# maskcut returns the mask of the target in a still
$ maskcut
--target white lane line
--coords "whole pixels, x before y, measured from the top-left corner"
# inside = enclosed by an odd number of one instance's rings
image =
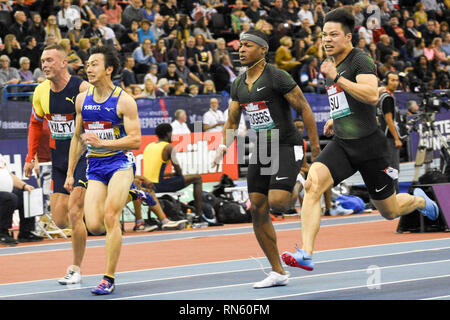
[[[253,281],[252,283],[244,283],[229,285],[208,287],[164,292],[149,294],[140,295],[118,298],[113,300],[137,299],[147,297],[162,296],[183,293],[214,290],[228,288],[251,285],[253,285]],[[314,278],[326,277],[334,275],[338,275],[363,272],[366,273],[367,268],[365,269],[348,270],[346,271],[325,273],[321,274],[305,276],[293,277],[289,280],[301,279]],[[401,268],[413,266],[418,266],[426,264],[430,264],[446,262],[450,262],[450,258],[445,260],[441,260],[429,262],[424,262],[391,266],[380,267],[380,270],[385,269]],[[380,283],[380,285],[394,283],[398,283],[408,281],[416,281],[422,279],[432,279],[446,277],[450,277],[450,275],[445,275],[443,276],[438,276],[425,278],[421,278],[410,280],[403,280],[394,282],[390,282]],[[298,295],[305,295],[320,292],[322,291],[313,291],[299,294],[271,297],[262,299],[273,299],[281,297],[286,297]],[[346,287],[326,290],[322,292],[341,290],[345,290],[354,288],[367,287],[367,285],[363,286],[359,286],[344,288]]]
[[[424,298],[420,300],[445,300],[450,299],[450,295],[445,295],[447,296],[442,296],[434,297]]]

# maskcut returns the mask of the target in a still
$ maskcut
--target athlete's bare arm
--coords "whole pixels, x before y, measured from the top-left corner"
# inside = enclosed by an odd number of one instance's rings
[[[298,86],[297,86],[286,94],[284,96],[290,104],[297,112],[302,114],[303,121],[309,137],[311,147],[312,159],[313,160],[317,157],[320,151],[319,139],[315,120],[314,115],[307,100]]]
[[[182,170],[180,166],[177,158],[176,151],[175,147],[171,144],[169,142],[169,144],[165,146],[164,151],[163,149],[162,157],[164,161],[170,160],[171,161],[174,168],[174,173],[166,173],[163,175],[167,177],[176,175],[181,176],[182,174]]]
[[[353,82],[347,79],[343,76],[339,78],[337,82],[342,88],[345,91],[351,95],[356,99],[364,103],[370,104],[375,106],[378,102],[378,82],[376,76],[373,74],[360,74],[356,76],[356,82]],[[329,78],[331,79],[335,79],[337,75],[337,70],[334,61],[331,59],[326,59],[322,64],[320,68],[321,72]]]
[[[80,84],[79,91],[81,93],[87,91],[91,84],[89,82],[85,81],[84,81]]]
[[[222,140],[223,144],[227,146],[231,145],[234,140],[235,135],[235,131],[238,129],[242,112],[241,107],[238,101],[230,101],[228,112],[228,117],[226,122],[223,128],[222,135]]]
[[[98,148],[106,148],[114,150],[126,150],[139,149],[141,144],[141,133],[139,117],[138,116],[137,105],[134,99],[124,91],[123,91],[119,99],[117,106],[117,113],[119,117],[123,118],[123,122],[126,136],[116,140],[101,140],[95,133],[91,132],[83,134],[82,138],[84,142],[89,144],[93,147]]]
[[[78,94],[75,103],[76,117],[76,121],[74,134],[71,141],[69,152],[69,157],[67,175],[64,187],[70,192],[73,190],[74,178],[73,180],[74,171],[80,157],[85,149],[82,142],[81,135],[83,131],[83,121],[81,111],[84,99],[86,95],[86,91]]]

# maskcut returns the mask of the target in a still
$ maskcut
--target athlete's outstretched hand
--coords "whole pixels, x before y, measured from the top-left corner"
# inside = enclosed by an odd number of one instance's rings
[[[326,123],[324,127],[324,134],[327,136],[335,135],[334,134],[333,119],[329,119]]]
[[[224,154],[225,154],[227,149],[226,145],[222,144],[217,148],[216,153],[216,154],[213,161],[212,160],[211,168],[218,167],[218,166],[221,162]]]
[[[73,176],[67,176],[64,184],[64,188],[70,193],[73,189],[74,184],[74,180]]]

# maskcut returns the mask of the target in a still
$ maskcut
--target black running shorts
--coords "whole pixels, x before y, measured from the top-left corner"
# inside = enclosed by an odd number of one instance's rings
[[[315,160],[327,166],[332,176],[335,186],[355,173],[359,171],[368,190],[371,198],[374,200],[383,200],[394,194],[395,190],[394,184],[394,180],[398,178],[398,171],[389,166],[389,159],[387,139],[383,133],[378,129],[372,134],[366,137],[358,139],[346,140],[335,137],[326,146]]]
[[[279,150],[275,150],[266,152],[264,151],[262,156],[257,157],[258,152],[255,149],[250,156],[250,163],[248,167],[247,179],[248,193],[253,193],[255,192],[267,195],[270,189],[278,189],[292,192],[294,186],[304,158],[304,152],[303,145],[291,146],[293,145],[280,145]]]

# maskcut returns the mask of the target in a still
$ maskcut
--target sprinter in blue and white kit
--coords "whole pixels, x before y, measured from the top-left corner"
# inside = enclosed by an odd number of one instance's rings
[[[87,175],[88,183],[85,199],[85,218],[87,229],[94,234],[100,234],[106,232],[106,273],[98,286],[92,289],[92,294],[111,294],[115,289],[114,276],[121,249],[122,237],[120,218],[121,213],[128,199],[129,192],[134,178],[134,163],[131,156],[128,152],[132,149],[139,149],[141,142],[141,135],[140,124],[135,100],[120,88],[115,86],[110,79],[118,71],[120,63],[115,48],[102,46],[93,48],[86,64],[88,80],[92,86],[85,92],[78,95],[75,104],[77,116],[75,132],[70,146],[69,163],[65,187],[69,189],[73,186],[73,172],[78,159],[86,145],[88,149],[87,157],[88,161]]]

